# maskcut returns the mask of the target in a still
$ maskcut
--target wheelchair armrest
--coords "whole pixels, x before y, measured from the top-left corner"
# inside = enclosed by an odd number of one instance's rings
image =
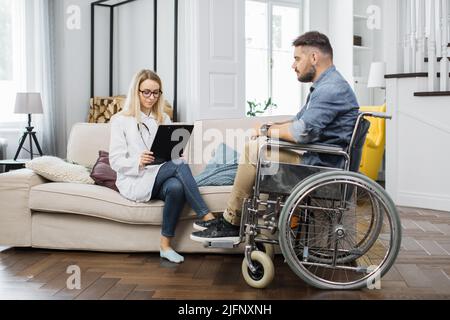
[[[323,144],[300,144],[279,140],[275,140],[269,139],[267,143],[272,146],[283,148],[293,149],[298,150],[309,151],[321,153],[328,153],[333,154],[344,155],[341,153],[346,153],[344,149],[338,146]]]
[[[380,118],[389,119],[389,120],[392,119],[392,116],[382,112],[376,112],[365,111],[360,113],[364,115],[364,116]]]

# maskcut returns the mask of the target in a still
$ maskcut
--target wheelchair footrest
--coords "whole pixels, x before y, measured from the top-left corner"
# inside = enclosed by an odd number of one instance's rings
[[[239,245],[240,243],[240,241],[236,242],[232,241],[205,241],[207,242],[203,242],[204,247],[215,248],[233,248]]]

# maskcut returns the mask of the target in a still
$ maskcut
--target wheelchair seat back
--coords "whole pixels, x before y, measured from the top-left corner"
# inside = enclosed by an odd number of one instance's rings
[[[359,170],[363,149],[364,144],[370,125],[370,121],[366,120],[364,117],[360,116],[357,121],[355,131],[353,134],[351,142],[348,148],[348,153],[350,156],[350,163],[349,170],[354,172],[358,172]]]

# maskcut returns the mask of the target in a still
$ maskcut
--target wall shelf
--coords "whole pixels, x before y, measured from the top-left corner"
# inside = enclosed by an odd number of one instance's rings
[[[353,87],[357,98],[360,105],[375,105],[382,98],[380,93],[367,87],[371,63],[375,61],[383,61],[383,55],[382,42],[383,32],[375,33],[373,28],[366,26],[372,17],[368,10],[369,6],[376,4],[376,0],[353,0],[352,3],[351,21],[348,22],[352,24],[352,35],[354,40],[353,47],[351,50],[352,60]],[[361,37],[356,42],[355,41],[355,36]]]
[[[415,91],[414,96],[421,97],[428,97],[445,96],[450,96],[450,91],[432,91],[430,92],[416,92]]]
[[[357,50],[366,51],[370,51],[371,49],[370,47],[362,46],[358,46],[354,45],[353,48]]]
[[[355,14],[353,16],[355,20],[367,20],[368,18],[367,16]]]

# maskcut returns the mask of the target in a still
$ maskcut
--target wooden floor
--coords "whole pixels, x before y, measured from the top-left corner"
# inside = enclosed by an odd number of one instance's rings
[[[241,274],[242,255],[186,254],[184,263],[177,265],[161,260],[157,253],[143,254],[135,254],[40,250],[36,249],[0,248],[0,299],[194,299],[215,299],[219,300],[236,299],[408,299],[450,299],[450,213],[406,208],[399,208],[403,227],[403,238],[401,251],[394,266],[381,282],[382,290],[338,291],[319,290],[307,285],[292,272],[279,255],[275,259],[276,278],[267,289],[254,289],[245,284]],[[65,272],[70,265],[78,265],[81,270],[81,289],[68,290],[66,283],[70,274]]]

